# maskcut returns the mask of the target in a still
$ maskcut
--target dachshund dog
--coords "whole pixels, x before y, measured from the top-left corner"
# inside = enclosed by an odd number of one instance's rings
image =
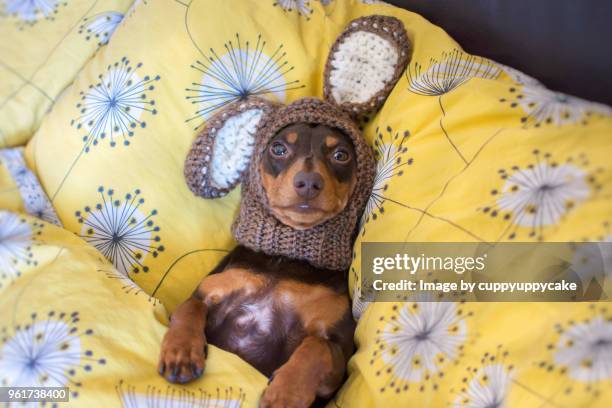
[[[406,68],[411,46],[402,22],[391,16],[371,15],[352,20],[332,45],[323,74],[323,98],[304,97],[286,105],[252,96],[231,103],[209,118],[194,142],[185,162],[185,180],[194,194],[211,199],[222,197],[238,185],[242,185],[240,209],[232,227],[233,236],[240,245],[228,254],[201,282],[191,297],[175,310],[162,344],[158,372],[170,382],[186,383],[203,375],[207,342],[237,355],[271,379],[260,400],[260,407],[300,408],[332,396],[344,379],[347,362],[353,352],[354,322],[351,313],[346,274],[353,257],[353,244],[360,218],[372,190],[376,169],[373,152],[359,129],[358,122],[381,107]]]
[[[226,256],[199,285],[191,297],[177,308],[171,317],[169,329],[163,340],[158,372],[170,382],[186,383],[201,376],[204,370],[207,343],[237,354],[265,375],[272,378],[260,401],[261,407],[307,407],[318,397],[329,398],[343,381],[347,362],[353,351],[354,322],[350,310],[346,272],[317,268],[304,261],[269,255],[238,246]],[[356,184],[356,155],[350,138],[338,130],[322,125],[299,123],[284,128],[271,139],[260,160],[259,171],[272,214],[281,222],[296,229],[305,230],[320,224],[340,213],[347,205]]]

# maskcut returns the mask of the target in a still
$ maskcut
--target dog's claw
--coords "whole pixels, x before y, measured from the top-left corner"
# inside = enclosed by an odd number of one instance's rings
[[[197,364],[192,364],[192,372],[195,378],[198,378],[202,376],[204,369],[195,365]]]
[[[170,382],[184,384],[196,379],[202,376],[204,371],[204,362],[205,339],[202,333],[187,333],[183,331],[175,331],[169,330],[164,339],[160,357],[159,370],[159,374],[164,377]]]

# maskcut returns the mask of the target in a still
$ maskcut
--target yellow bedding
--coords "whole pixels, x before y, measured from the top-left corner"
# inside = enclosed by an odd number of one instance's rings
[[[134,0],[80,0],[76,1],[48,0],[25,1],[19,0],[3,0],[0,4],[0,148],[25,144],[38,128],[43,118],[83,66],[101,46],[105,45]]]
[[[611,240],[612,170],[610,166],[612,109],[551,91],[533,79],[501,64],[465,53],[446,33],[417,15],[379,2],[339,0],[325,1],[292,1],[142,0],[107,45],[83,68],[26,148],[27,162],[38,176],[65,230],[8,212],[1,215],[19,238],[18,252],[4,252],[9,273],[1,281],[0,308],[3,349],[0,353],[0,382],[16,360],[6,353],[7,344],[47,342],[47,335],[25,327],[56,327],[59,333],[78,328],[60,343],[79,350],[62,358],[50,376],[31,376],[32,381],[58,381],[78,391],[73,403],[115,406],[186,406],[254,406],[267,380],[233,355],[214,349],[203,379],[185,387],[167,386],[154,371],[166,317],[233,244],[228,229],[236,210],[238,193],[213,201],[194,197],[183,182],[182,163],[197,131],[214,110],[247,92],[287,103],[307,95],[321,96],[321,72],[330,45],[347,22],[358,16],[378,13],[396,16],[403,21],[414,47],[411,63],[381,111],[364,126],[364,136],[377,152],[378,172],[375,188],[362,221],[348,283],[355,294],[354,315],[360,317],[355,339],[359,349],[349,364],[349,377],[330,407],[462,406],[602,406],[612,406],[612,313],[606,304],[506,304],[362,303],[358,298],[361,281],[359,244],[364,241],[558,241]],[[14,181],[0,185],[0,203],[23,212],[26,206],[15,194]],[[118,230],[129,232],[120,244],[111,239]],[[22,236],[33,237],[33,245],[24,245]],[[9,179],[0,165],[0,181]]]
[[[167,313],[159,301],[146,295],[130,280],[116,270],[99,252],[72,233],[31,217],[2,210],[0,214],[0,269],[3,273],[0,282],[0,383],[4,386],[67,386],[70,390],[70,406],[96,407],[101,406],[189,406],[192,401],[201,407],[231,407],[254,406],[268,380],[237,357],[211,346],[207,362],[205,378],[188,387],[171,386],[155,372],[159,348],[167,323]]]

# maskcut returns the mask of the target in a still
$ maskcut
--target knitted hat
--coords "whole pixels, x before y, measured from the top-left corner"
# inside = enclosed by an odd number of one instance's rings
[[[239,243],[256,251],[260,251],[272,255],[282,255],[295,259],[305,260],[317,267],[336,270],[348,269],[351,261],[353,235],[360,216],[371,192],[375,173],[375,163],[371,147],[366,144],[356,124],[338,107],[322,100],[311,98],[304,98],[278,110],[264,120],[258,132],[260,137],[252,159],[249,170],[242,184],[242,199],[239,213],[232,227],[234,237]],[[340,130],[351,138],[355,150],[357,167],[355,188],[344,210],[332,218],[314,227],[304,230],[297,230],[278,221],[271,213],[259,170],[261,159],[269,141],[284,127],[298,122],[322,124]]]
[[[226,194],[242,181],[243,186],[239,213],[232,226],[233,235],[240,244],[257,251],[306,261],[317,267],[335,270],[344,270],[350,266],[355,229],[372,189],[375,173],[375,164],[371,148],[365,142],[355,120],[380,108],[408,63],[410,45],[402,23],[393,17],[381,16],[369,16],[353,20],[332,46],[325,70],[324,99],[303,98],[287,106],[279,106],[254,96],[228,105],[210,119],[195,141],[185,163],[185,176],[189,187],[195,194],[208,198],[217,198]],[[356,185],[346,207],[339,214],[320,224],[304,230],[298,230],[280,222],[271,212],[259,169],[261,158],[270,140],[284,127],[300,122],[324,125],[338,129],[351,138],[356,154]]]

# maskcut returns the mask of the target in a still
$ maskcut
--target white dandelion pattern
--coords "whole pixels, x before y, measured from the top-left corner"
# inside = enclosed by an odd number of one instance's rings
[[[440,59],[431,58],[427,69],[423,71],[422,66],[418,61],[409,66],[406,74],[409,82],[409,90],[415,93],[426,96],[440,96],[450,92],[474,78],[489,79],[495,79],[500,75],[501,71],[498,65],[485,58],[469,55],[457,49],[455,49],[450,52],[444,52]]]
[[[244,99],[251,95],[265,97],[280,102],[285,101],[285,95],[288,90],[300,88],[299,80],[287,81],[286,78],[295,68],[289,65],[283,45],[278,46],[269,56],[264,52],[267,44],[259,35],[254,45],[249,41],[243,42],[237,33],[235,42],[231,40],[224,45],[225,51],[221,56],[211,47],[209,55],[202,61],[197,61],[191,67],[202,74],[200,83],[191,83],[191,87],[186,89],[187,93],[186,99],[198,107],[194,115],[186,121],[200,120],[195,129],[199,128],[208,117],[227,104]]]
[[[494,189],[491,193],[495,200],[492,206],[485,206],[480,210],[493,217],[502,217],[509,225],[503,233],[510,239],[516,238],[517,227],[525,227],[529,229],[529,237],[542,239],[544,227],[557,225],[567,213],[589,198],[593,190],[599,189],[595,176],[586,172],[578,162],[570,158],[564,163],[557,163],[548,152],[543,154],[538,150],[534,150],[535,164],[530,164],[522,168],[514,165],[511,170],[500,169],[499,174],[504,183],[501,190]],[[584,156],[580,156],[584,163],[588,162]]]
[[[469,55],[457,49],[447,52],[443,52],[440,59],[431,58],[427,69],[423,71],[422,66],[419,62],[409,65],[406,74],[409,84],[408,89],[414,93],[425,96],[437,96],[442,116],[439,120],[440,127],[447,141],[466,165],[468,161],[459,147],[451,137],[443,124],[443,120],[446,114],[441,98],[474,78],[493,80],[499,77],[501,70],[497,64],[485,58]]]
[[[3,282],[7,280],[12,281],[21,275],[21,268],[37,264],[33,257],[32,248],[34,236],[40,233],[38,224],[31,225],[27,220],[13,213],[6,211],[0,211],[0,287],[3,287]]]
[[[453,408],[460,408],[464,407],[475,408],[503,408],[507,406],[506,400],[512,381],[511,370],[503,364],[488,364],[478,370],[468,383],[466,388],[457,396],[453,404]]]
[[[93,334],[92,329],[82,330],[78,327],[79,320],[79,312],[68,313],[51,311],[40,320],[35,312],[27,324],[17,326],[13,329],[3,328],[0,334],[1,338],[0,349],[0,383],[4,386],[37,387],[52,387],[71,386],[71,397],[78,397],[78,389],[83,384],[76,378],[81,371],[90,372],[94,365],[104,365],[107,361],[102,358],[96,358],[91,350],[83,350],[82,338]]]
[[[389,390],[397,393],[409,391],[412,384],[422,391],[426,382],[432,383],[432,388],[437,389],[437,379],[448,361],[456,360],[460,356],[463,345],[467,338],[467,325],[462,313],[454,303],[446,302],[415,302],[393,306],[393,314],[388,318],[382,318],[386,324],[377,337],[377,348],[372,354],[371,366],[381,365],[375,372],[376,376],[385,379],[385,384],[379,389],[380,393]]]
[[[586,322],[576,323],[563,331],[556,345],[554,360],[556,364],[567,368],[567,374],[574,380],[586,383],[590,383],[612,379],[612,321],[601,316],[597,316]]]
[[[273,6],[277,6],[288,12],[294,11],[294,10],[298,12],[298,14],[307,17],[314,12],[310,6],[310,2],[307,0],[277,0],[273,2]]]
[[[52,20],[58,11],[60,5],[65,5],[66,2],[55,0],[3,0],[4,5],[3,14],[10,15],[16,17],[24,23],[29,25],[33,25],[38,21],[43,19]]]
[[[160,76],[141,76],[138,72],[142,66],[141,62],[133,66],[125,56],[120,61],[108,66],[105,75],[99,75],[99,82],[89,86],[88,92],[81,92],[81,101],[76,105],[81,115],[71,122],[78,129],[82,129],[87,132],[83,139],[85,152],[89,151],[91,146],[95,146],[103,140],[108,138],[111,148],[121,141],[126,146],[130,144],[130,139],[134,136],[137,129],[146,127],[145,114],[156,115],[155,100],[148,95],[155,89],[155,82],[160,81]]]
[[[96,204],[94,208],[88,206],[75,214],[82,226],[81,237],[98,249],[121,273],[127,276],[131,273],[148,272],[149,268],[145,263],[147,256],[157,257],[160,252],[164,251],[164,246],[160,244],[159,227],[154,224],[153,217],[158,214],[155,209],[145,213],[142,207],[145,201],[140,195],[140,190],[136,190],[132,193],[128,193],[121,199],[117,198],[113,189],[106,190],[101,186],[98,190],[101,199],[101,203]]]
[[[154,305],[158,304],[159,300],[156,298],[147,294],[139,285],[130,278],[129,274],[120,271],[114,268],[110,267],[107,269],[99,269],[98,272],[102,273],[109,279],[117,281],[121,285],[121,289],[124,293],[128,294],[139,295],[143,294],[147,296],[147,300]]]
[[[374,143],[374,148],[375,158],[377,162],[376,169],[376,173],[372,190],[366,205],[361,221],[362,234],[365,234],[365,225],[370,221],[374,221],[384,213],[384,209],[385,195],[388,189],[389,183],[392,178],[404,175],[404,166],[412,165],[415,160],[411,157],[407,157],[408,149],[406,145],[410,134],[408,131],[400,132],[394,132],[391,127],[387,127],[385,133],[377,127]]]
[[[503,72],[518,84],[531,86],[538,87],[543,87],[540,81],[516,69],[500,63],[499,62],[495,62]]]
[[[370,304],[371,302],[361,299],[362,290],[361,285],[356,284],[353,291],[352,306],[352,312],[354,320],[359,320],[363,314]]]
[[[240,408],[244,406],[246,395],[241,389],[235,389],[232,387],[221,389],[217,388],[214,392],[208,392],[200,388],[196,390],[174,387],[171,386],[160,388],[156,386],[147,386],[140,389],[136,386],[128,384],[122,379],[115,388],[124,408],[155,408],[159,407],[172,408],[185,408],[189,407],[208,408]]]
[[[598,103],[587,101],[577,97],[550,90],[538,84],[526,84],[519,88],[511,87],[510,91],[512,98],[509,106],[513,107],[520,106],[526,115],[521,118],[521,122],[528,126],[538,127],[542,125],[549,125],[560,126],[577,123],[587,124],[589,119],[594,115],[607,116],[612,115],[612,110],[609,106]],[[502,98],[502,102],[506,101]]]
[[[571,262],[571,269],[578,275],[583,288],[583,293],[592,282],[596,282],[605,288],[607,281],[612,282],[612,235],[608,235],[600,240],[600,242],[585,242],[577,244],[577,248]]]
[[[27,213],[49,223],[53,224],[57,226],[62,226],[61,222],[49,200],[42,188],[39,191],[40,186],[38,180],[31,172],[25,177],[21,178],[20,183],[21,196],[24,202],[24,206]]]
[[[368,307],[371,303],[370,299],[374,299],[375,292],[371,284],[367,278],[359,276],[354,268],[351,266],[351,273],[354,278],[354,285],[352,301],[352,312],[354,320],[359,320]],[[364,299],[361,299],[362,295]]]
[[[113,11],[106,12],[103,12],[91,17],[84,18],[83,23],[79,29],[79,33],[85,35],[85,39],[88,41],[93,39],[101,46],[107,44],[110,38],[123,19],[124,15],[121,13]]]

